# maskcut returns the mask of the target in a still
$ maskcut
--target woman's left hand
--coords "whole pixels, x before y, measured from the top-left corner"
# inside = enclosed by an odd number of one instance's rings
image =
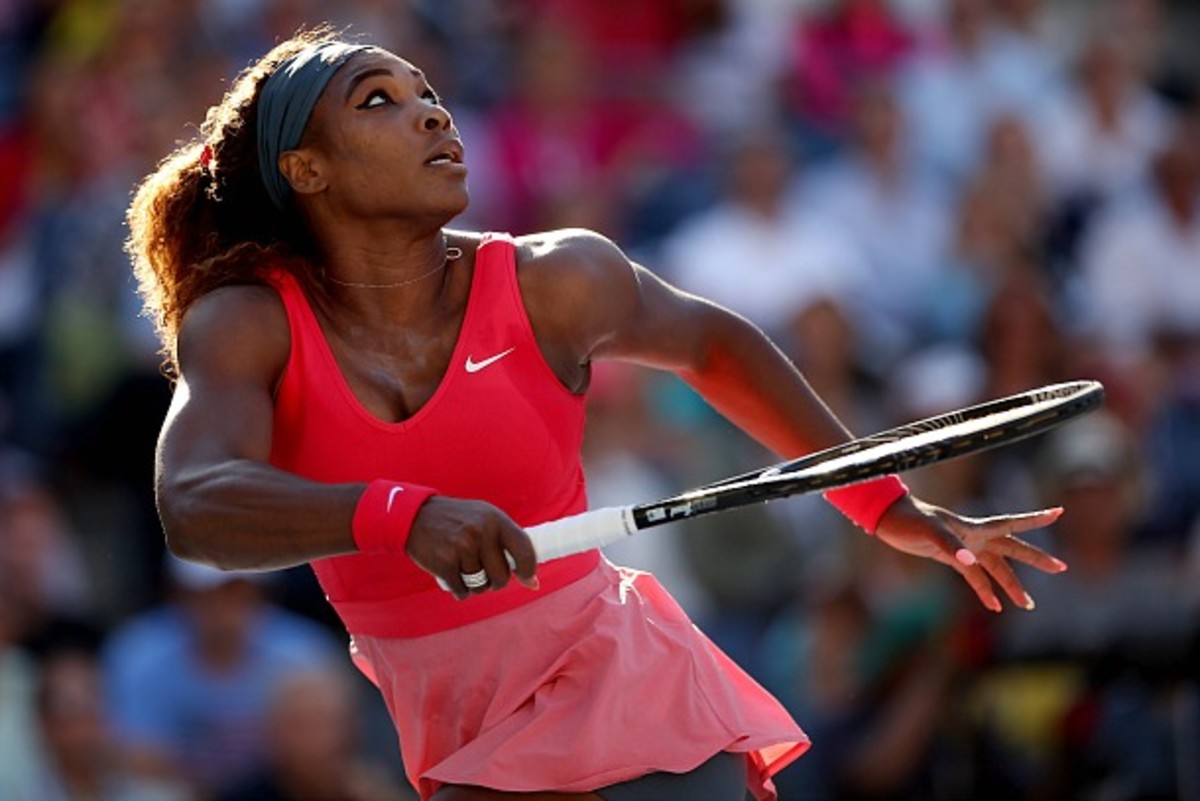
[[[1017,606],[1029,610],[1034,608],[1034,602],[1024,588],[1008,560],[1016,560],[1048,573],[1058,573],[1068,569],[1066,564],[1015,535],[1049,525],[1061,516],[1063,509],[1059,507],[1028,513],[976,518],[967,518],[910,496],[897,500],[885,513],[876,530],[876,537],[899,551],[936,560],[953,568],[963,576],[985,607],[997,612],[1001,611],[1002,605],[993,585],[992,579]]]

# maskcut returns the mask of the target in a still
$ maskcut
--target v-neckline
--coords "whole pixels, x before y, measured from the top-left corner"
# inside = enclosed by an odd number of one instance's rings
[[[305,313],[318,334],[320,357],[335,377],[334,382],[347,404],[361,420],[377,428],[387,431],[400,431],[418,424],[429,414],[453,382],[456,372],[455,367],[464,361],[467,347],[465,334],[470,330],[475,311],[479,282],[477,278],[484,243],[477,247],[471,268],[470,284],[466,306],[455,340],[449,361],[432,394],[409,416],[394,422],[383,419],[367,408],[355,393],[335,355],[326,333],[307,293],[301,288]]]

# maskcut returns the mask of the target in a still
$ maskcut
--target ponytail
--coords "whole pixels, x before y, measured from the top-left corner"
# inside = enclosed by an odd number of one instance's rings
[[[208,109],[199,141],[183,144],[167,157],[137,187],[126,217],[130,233],[126,244],[146,313],[153,321],[163,346],[168,374],[177,373],[177,335],[184,314],[196,300],[220,286],[262,282],[262,273],[273,266],[300,272],[313,252],[312,242],[294,212],[275,208],[263,187],[258,164],[256,130],[259,97],[263,84],[279,64],[306,47],[337,40],[332,30],[324,27],[301,33],[279,45],[241,73],[220,103]]]

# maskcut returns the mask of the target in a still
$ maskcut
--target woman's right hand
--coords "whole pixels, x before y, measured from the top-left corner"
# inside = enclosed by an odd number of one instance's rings
[[[514,573],[521,584],[537,590],[537,559],[534,547],[527,533],[498,508],[485,502],[434,495],[422,505],[412,525],[406,547],[407,554],[420,567],[442,581],[459,601],[470,595],[503,588]],[[486,570],[488,583],[476,588],[467,588],[462,576]],[[505,552],[512,556],[516,569],[511,568]]]

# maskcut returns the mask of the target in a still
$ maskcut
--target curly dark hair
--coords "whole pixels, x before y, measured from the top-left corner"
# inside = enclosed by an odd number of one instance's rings
[[[163,345],[168,375],[178,373],[176,342],[181,320],[192,303],[209,292],[224,285],[262,283],[261,272],[269,267],[289,269],[299,274],[313,253],[313,244],[297,215],[280,211],[273,205],[261,182],[256,137],[258,102],[263,84],[281,63],[306,48],[341,39],[329,25],[298,32],[242,71],[220,103],[208,109],[197,140],[181,145],[138,185],[126,216],[130,232],[126,245],[146,312],[154,322]]]

